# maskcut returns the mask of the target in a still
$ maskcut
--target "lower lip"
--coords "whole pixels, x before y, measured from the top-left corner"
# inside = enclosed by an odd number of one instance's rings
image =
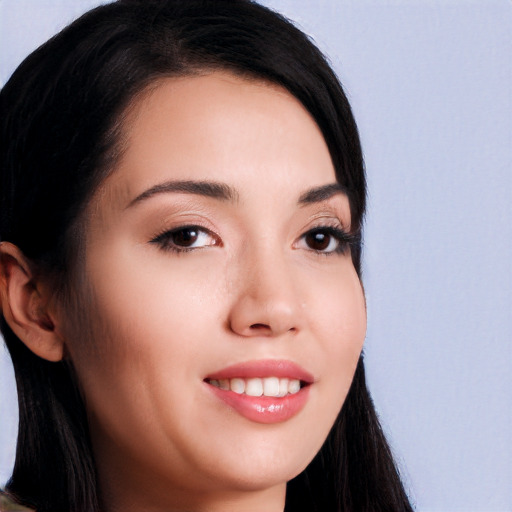
[[[302,387],[297,393],[281,397],[270,397],[264,396],[256,397],[243,394],[238,394],[229,390],[224,390],[206,383],[213,394],[242,416],[251,421],[264,424],[270,424],[283,422],[289,420],[300,412],[305,405],[309,395],[309,386]]]

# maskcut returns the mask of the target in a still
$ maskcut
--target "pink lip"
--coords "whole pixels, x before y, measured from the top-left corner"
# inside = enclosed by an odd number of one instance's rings
[[[258,361],[252,361],[236,364],[225,368],[221,370],[208,375],[206,379],[213,380],[237,378],[262,378],[275,376],[281,378],[297,379],[309,384],[313,383],[314,379],[313,375],[308,372],[297,364],[286,360],[262,360]]]
[[[289,361],[281,360],[265,360],[241,363],[223,369],[208,376],[204,381],[211,393],[242,416],[251,421],[258,423],[269,424],[283,422],[290,419],[301,411],[305,405],[309,396],[310,384],[314,382],[314,377],[298,365]],[[307,385],[301,388],[299,392],[283,397],[268,397],[264,396],[256,397],[236,393],[230,390],[223,390],[208,383],[209,380],[229,379],[234,378],[263,378],[272,376],[300,380]]]

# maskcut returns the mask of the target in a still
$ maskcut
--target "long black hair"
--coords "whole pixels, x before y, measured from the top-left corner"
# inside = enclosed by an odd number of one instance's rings
[[[81,249],[80,216],[93,192],[113,169],[122,148],[123,116],[138,94],[159,78],[191,75],[212,70],[227,70],[236,74],[281,85],[299,100],[315,119],[327,143],[337,178],[349,197],[352,231],[356,240],[352,248],[353,264],[360,275],[361,227],[365,209],[366,188],[363,160],[357,128],[341,84],[314,43],[284,17],[249,0],[120,0],[91,10],[34,52],[21,64],[0,93],[1,172],[0,240],[15,243],[39,270],[51,274],[61,283],[68,282]],[[98,512],[100,499],[84,407],[70,361],[50,362],[37,357],[16,337],[2,316],[0,325],[14,364],[19,400],[20,419],[15,468],[6,489],[15,499],[42,512]],[[412,511],[365,384],[363,359],[361,355],[350,391],[326,442],[309,466],[287,485],[286,510],[374,512]]]

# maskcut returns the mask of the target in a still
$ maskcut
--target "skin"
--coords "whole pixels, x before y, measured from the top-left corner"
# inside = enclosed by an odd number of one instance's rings
[[[366,318],[363,292],[348,249],[336,253],[337,239],[327,234],[327,248],[314,245],[304,234],[317,227],[328,226],[351,230],[348,197],[338,192],[321,201],[304,204],[298,200],[309,190],[336,182],[331,158],[320,130],[305,109],[293,96],[276,86],[219,73],[162,80],[136,102],[125,121],[126,149],[117,167],[94,196],[86,212],[86,248],[83,273],[86,282],[78,301],[87,306],[81,315],[73,315],[63,307],[55,309],[52,326],[65,354],[73,360],[85,399],[105,511],[283,511],[286,482],[303,470],[321,447],[346,397],[365,338]],[[314,376],[306,405],[294,418],[275,424],[262,424],[246,419],[215,397],[204,382],[206,376],[232,364],[263,359],[284,359],[297,363]],[[158,185],[180,180],[211,181],[230,187],[232,197],[222,199],[188,191],[146,192]],[[205,230],[188,252],[174,252],[177,237],[159,235],[192,224]]]

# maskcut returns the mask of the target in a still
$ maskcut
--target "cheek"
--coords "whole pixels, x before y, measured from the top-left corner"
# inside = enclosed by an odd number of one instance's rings
[[[211,342],[213,327],[219,323],[220,293],[206,267],[196,264],[192,273],[185,263],[175,262],[170,266],[168,257],[154,258],[149,266],[143,254],[134,259],[127,250],[111,250],[89,260],[87,272],[90,281],[91,297],[87,300],[91,305],[86,319],[79,328],[74,327],[70,352],[82,382],[100,397],[106,394],[101,392],[102,387],[113,389],[131,381],[132,391],[139,385],[147,384],[165,372],[181,372],[201,351],[201,343]]]
[[[353,267],[344,270],[342,279],[323,284],[323,292],[321,300],[315,299],[315,314],[310,318],[324,349],[324,372],[326,384],[325,397],[339,410],[350,387],[363,345],[366,333],[366,307],[362,285]]]
[[[339,279],[325,279],[316,289],[316,294],[309,299],[314,312],[310,319],[313,330],[321,333],[321,337],[329,346],[329,350],[335,353],[353,353],[359,356],[366,333],[366,307],[362,285],[352,265],[347,265],[341,270]]]
[[[347,279],[345,291],[342,295],[340,302],[340,310],[338,313],[339,323],[338,327],[340,335],[338,347],[340,359],[340,364],[343,368],[343,375],[349,377],[344,384],[347,392],[352,380],[363,345],[366,334],[367,321],[365,300],[362,285],[354,269],[352,269],[350,279]]]
[[[180,387],[194,379],[205,343],[212,343],[215,311],[206,302],[205,294],[209,288],[206,278],[201,273],[175,272],[171,274],[157,264],[151,266],[123,258],[122,252],[117,252],[116,261],[110,261],[106,253],[101,266],[95,267],[91,259],[88,275],[93,292],[85,324],[88,329],[74,327],[71,337],[70,352],[85,397],[93,435],[101,442],[106,431],[121,446],[137,455],[139,461],[143,460],[149,448],[141,445],[140,439],[144,439],[147,432],[152,432],[153,443],[160,441],[162,446],[169,446],[168,438],[182,439],[174,418],[178,402],[184,416],[191,415],[189,409],[193,407],[195,389],[189,389],[189,401],[180,403]]]

